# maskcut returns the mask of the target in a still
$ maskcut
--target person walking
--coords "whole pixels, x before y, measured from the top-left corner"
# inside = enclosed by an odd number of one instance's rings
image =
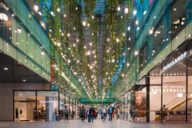
[[[75,115],[75,111],[73,110],[72,109],[71,118],[74,119]]]
[[[113,109],[113,107],[111,105],[108,110],[109,117],[109,121],[112,121]]]
[[[69,111],[67,107],[68,106],[65,106],[64,113],[64,120],[68,120],[69,118],[68,119],[69,115]]]
[[[88,118],[88,122],[92,122],[93,124],[94,114],[94,108],[92,107],[89,108]]]
[[[162,120],[166,121],[166,118],[168,114],[168,110],[164,104],[162,107],[162,116],[161,114],[162,118],[161,116]]]
[[[84,106],[83,105],[80,111],[80,117],[82,122],[84,122],[85,118],[85,113],[86,115],[85,110]]]
[[[107,117],[107,113],[105,107],[103,110],[103,120],[105,121]]]

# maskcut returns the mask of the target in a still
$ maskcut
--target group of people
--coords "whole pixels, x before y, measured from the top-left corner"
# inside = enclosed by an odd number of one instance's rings
[[[80,116],[82,122],[84,122],[87,118],[88,120],[88,122],[92,122],[93,124],[94,119],[96,119],[98,115],[98,113],[96,109],[92,107],[87,107],[87,110],[83,105],[80,110],[79,116]],[[103,108],[101,112],[100,110],[100,113],[101,119],[106,120],[108,114],[109,118],[109,122],[110,120],[111,122],[114,115],[114,107],[111,106],[107,109]]]
[[[79,115],[81,119],[82,123],[83,122],[86,120],[84,119],[88,119],[88,122],[92,122],[93,124],[93,120],[97,118],[97,111],[92,107],[87,107],[87,109],[84,108],[86,107],[82,106],[82,108],[80,110],[80,115]]]
[[[67,106],[66,105],[64,109],[59,111],[59,119],[62,120],[60,119],[69,120],[69,118],[73,119],[75,116],[75,111],[74,110],[70,111],[70,108],[69,110]]]

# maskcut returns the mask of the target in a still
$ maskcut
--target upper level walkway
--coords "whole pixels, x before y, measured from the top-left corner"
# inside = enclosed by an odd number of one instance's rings
[[[108,120],[104,121],[98,119],[92,123],[82,122],[79,120],[62,121],[58,122],[0,122],[0,128],[191,128],[191,124],[184,124],[186,123],[181,124],[177,123],[178,124],[171,123],[173,124],[167,123],[162,124],[148,123],[150,124],[144,123],[133,123],[125,121],[119,120],[115,120],[111,122],[107,121]]]

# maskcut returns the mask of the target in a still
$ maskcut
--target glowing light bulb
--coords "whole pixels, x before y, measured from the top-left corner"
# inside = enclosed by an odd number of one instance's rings
[[[124,13],[127,14],[128,14],[129,10],[127,7],[124,9]]]
[[[137,12],[136,8],[133,12],[134,17],[137,13]]]
[[[131,27],[129,25],[127,29],[129,32],[131,29]]]
[[[120,11],[121,9],[119,5],[117,8],[117,11]]]
[[[38,12],[39,8],[39,6],[35,4],[34,7],[33,7],[35,12]]]
[[[86,21],[83,21],[82,24],[84,26],[86,26]]]
[[[0,13],[0,21],[6,22],[7,20],[8,22],[8,16],[4,13]]]
[[[60,8],[57,8],[57,12],[60,12]]]

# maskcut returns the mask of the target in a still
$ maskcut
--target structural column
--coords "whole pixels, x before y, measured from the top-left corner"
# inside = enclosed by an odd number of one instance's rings
[[[188,121],[188,64],[186,64],[186,119],[185,117],[186,120],[186,124]]]
[[[162,113],[163,101],[163,74],[161,74],[161,109],[160,113],[161,119],[161,124],[163,122]]]
[[[146,104],[147,102],[146,107],[146,122],[149,123],[150,121],[150,75],[149,72],[145,78],[146,84],[146,94],[147,92],[146,97],[146,102],[147,100]]]

